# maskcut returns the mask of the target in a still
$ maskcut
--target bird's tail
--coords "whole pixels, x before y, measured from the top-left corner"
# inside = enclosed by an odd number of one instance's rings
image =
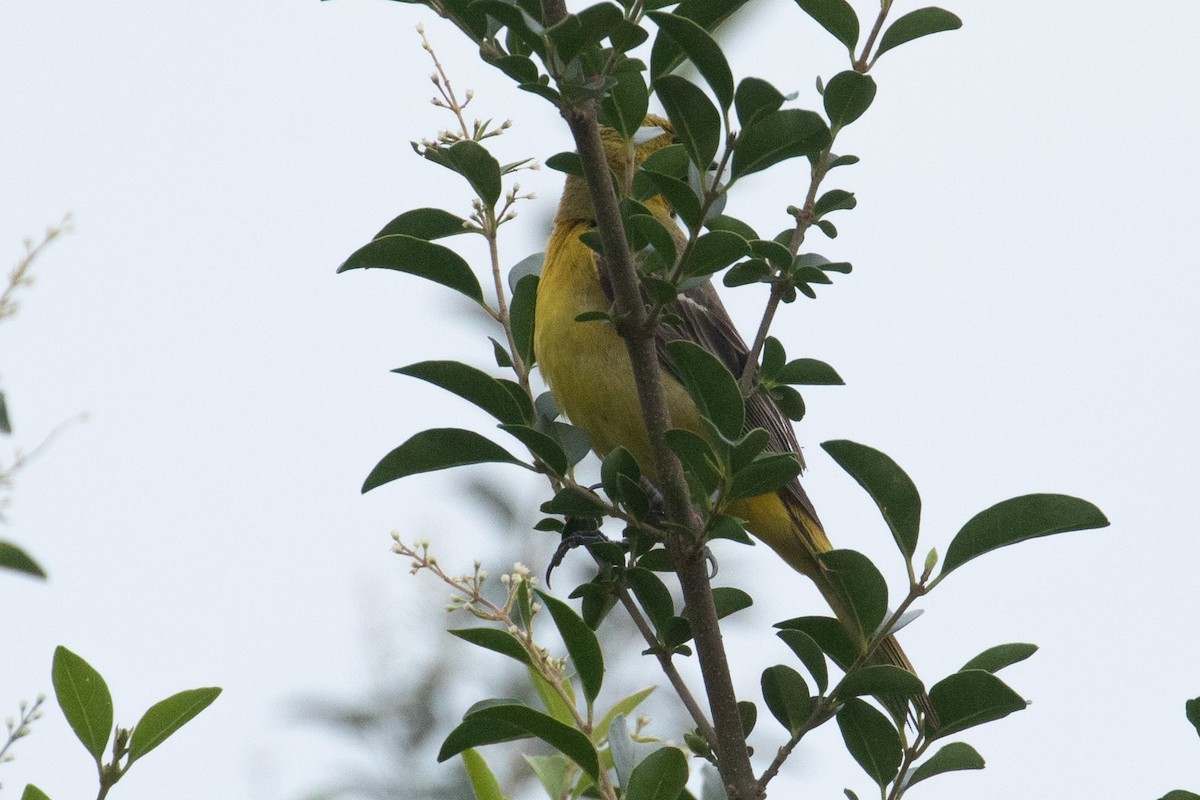
[[[833,549],[821,525],[809,508],[785,494],[770,494],[739,501],[731,512],[747,520],[747,529],[774,550],[789,565],[812,580],[845,630],[850,641],[862,652],[866,642],[848,608],[848,604],[830,575],[829,567],[817,557]],[[893,665],[915,674],[914,668],[895,637],[890,635],[876,649],[867,663]],[[898,718],[909,717],[913,710],[906,701],[893,696],[876,698]],[[912,705],[932,721],[936,720],[928,695],[923,692],[912,700]],[[850,663],[837,663],[844,670],[850,667]]]

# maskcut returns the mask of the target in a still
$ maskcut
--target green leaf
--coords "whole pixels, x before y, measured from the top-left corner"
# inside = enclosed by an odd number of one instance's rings
[[[870,76],[851,70],[837,73],[826,85],[822,97],[825,110],[831,125],[835,127],[843,127],[857,120],[870,106],[876,94],[877,88],[875,81]]]
[[[730,615],[753,605],[753,598],[743,590],[733,587],[714,587],[711,592],[716,609],[718,619],[722,619]],[[685,608],[684,614],[688,613]]]
[[[961,19],[951,12],[935,7],[925,7],[905,14],[894,21],[883,34],[873,60],[877,58],[885,52],[898,46],[918,38],[939,32],[959,29],[962,25]]]
[[[99,764],[113,729],[113,706],[111,696],[105,682],[99,673],[82,658],[61,645],[55,648],[52,666],[52,682],[58,703],[73,731]]]
[[[726,274],[722,281],[725,286],[732,288],[766,280],[771,276],[772,270],[768,263],[761,259],[752,259],[733,266]]]
[[[686,79],[673,75],[664,75],[655,82],[655,90],[673,126],[676,135],[686,150],[692,163],[702,172],[708,170],[716,155],[721,139],[721,116],[717,109],[701,89]]]
[[[679,429],[669,429],[665,434],[667,445],[680,460],[686,474],[692,478],[706,496],[714,492],[721,480],[720,460],[704,438],[690,431]]]
[[[798,477],[801,471],[800,463],[793,453],[771,453],[761,455],[745,467],[737,471],[733,476],[728,497],[735,499],[755,497],[776,491]]]
[[[937,726],[930,735],[930,739],[940,738],[974,726],[1000,719],[1010,714],[1026,709],[1026,701],[994,675],[986,671],[973,669],[952,674],[932,686],[929,691],[929,698],[938,720]]]
[[[705,29],[688,18],[669,13],[652,11],[647,14],[659,27],[660,31],[670,38],[696,67],[714,93],[723,110],[728,110],[734,99],[734,84],[731,70],[719,45]],[[654,75],[656,80],[662,76]]]
[[[386,225],[375,235],[374,239],[392,235],[405,235],[428,241],[470,232],[464,219],[438,208],[419,208],[402,213]]]
[[[591,517],[596,518],[603,516],[603,507],[591,494],[586,495],[571,488],[564,488],[557,493],[554,498],[542,504],[540,508],[542,513],[585,518]]]
[[[783,93],[762,78],[746,77],[738,84],[734,98],[735,108],[740,125],[744,128],[749,127],[755,120],[764,115],[775,112],[781,108],[786,99]]]
[[[550,798],[558,798],[568,796],[574,769],[568,759],[560,754],[546,756],[537,756],[523,755],[522,757],[533,771]]]
[[[355,251],[338,269],[338,273],[354,269],[384,268],[415,275],[456,290],[478,303],[484,304],[482,289],[476,277],[467,262],[453,250],[412,236],[402,235],[391,235],[376,239]]]
[[[971,559],[995,549],[1030,539],[1065,532],[1106,527],[1110,524],[1102,512],[1090,502],[1070,496],[1057,494],[1030,494],[1003,501],[979,513],[965,524],[951,542],[943,559],[939,580]]]
[[[790,419],[798,422],[804,418],[806,410],[805,404],[800,393],[789,385],[771,387],[769,394],[781,411]]]
[[[449,734],[439,750],[437,761],[441,763],[469,748],[520,738],[536,737],[544,741],[571,759],[595,780],[599,775],[599,760],[594,747],[584,734],[550,716],[524,705],[512,704],[501,704],[482,708],[470,714]]]
[[[756,705],[750,701],[737,701],[737,708],[743,731],[746,736],[750,735],[756,725],[758,713]]]
[[[689,227],[697,225],[702,221],[700,202],[688,184],[681,179],[643,168],[637,173],[646,177],[657,191],[664,197],[678,215]]]
[[[423,152],[425,157],[451,169],[466,178],[480,199],[489,207],[494,206],[498,200],[502,191],[500,164],[483,146],[472,140],[461,140],[448,147],[426,148]]]
[[[505,388],[501,380],[473,367],[454,361],[430,360],[391,370],[396,373],[413,377],[443,388],[471,402],[501,422],[515,424],[523,423],[532,417],[532,408],[526,400],[526,408],[522,408],[511,392]]]
[[[1188,722],[1192,723],[1192,727],[1196,729],[1196,733],[1200,734],[1200,697],[1195,697],[1183,704],[1183,711],[1187,714]]]
[[[879,664],[864,667],[848,674],[842,683],[838,694],[839,698],[869,695],[880,697],[916,697],[924,691],[924,686],[918,677],[911,672],[898,666],[887,664]]]
[[[721,361],[715,356],[697,344],[686,340],[677,340],[667,344],[666,348],[681,380],[696,403],[702,415],[711,421],[726,438],[733,439],[741,435],[744,424],[744,403],[737,381]]]
[[[529,657],[525,649],[514,635],[506,630],[478,627],[480,628],[451,629],[447,632],[476,646],[496,652],[518,661],[528,667],[531,663]]]
[[[565,644],[578,676],[585,696],[590,704],[598,695],[602,686],[604,671],[603,654],[595,633],[585,624],[583,620],[568,604],[540,590],[536,590],[536,594],[546,606]]]
[[[632,139],[645,119],[649,103],[649,91],[641,71],[634,69],[620,69],[614,75],[616,83],[603,99],[600,111],[600,121],[620,132],[625,139]]]
[[[182,691],[152,705],[143,715],[136,725],[131,736],[128,763],[131,764],[155,748],[211,704],[220,694],[222,690],[216,686]]]
[[[793,360],[782,367],[774,377],[777,382],[796,385],[844,385],[844,381],[838,373],[827,363],[812,358],[803,358]]]
[[[552,685],[547,681],[531,666],[528,670],[528,674],[536,692],[550,716],[557,721],[570,727],[574,726],[574,717],[572,711],[574,704],[573,690],[569,682],[562,684],[571,700],[564,699]],[[513,700],[514,704],[520,702]],[[523,588],[528,585],[523,584]]]
[[[797,656],[812,676],[820,693],[824,694],[828,687],[828,670],[825,660],[824,652],[814,639],[802,630],[792,629],[785,629],[777,631],[777,636],[787,644]]]
[[[856,207],[857,201],[853,193],[839,189],[834,189],[824,193],[815,203],[813,213],[819,217],[836,210],[848,210]]]
[[[610,497],[615,499],[620,493],[618,478],[623,476],[635,481],[640,481],[642,474],[639,466],[634,458],[624,447],[616,446],[604,456],[601,462],[601,482],[606,492]]]
[[[573,175],[582,178],[584,174],[581,160],[577,153],[573,152],[559,152],[547,158],[544,162],[546,166],[569,175]]]
[[[751,242],[758,239],[758,235],[751,226],[739,219],[722,214],[705,220],[705,226],[710,230],[724,230],[734,233]]]
[[[890,457],[875,449],[847,440],[835,440],[822,443],[821,447],[866,490],[879,508],[900,550],[906,559],[911,559],[918,541],[921,507],[920,497],[911,479]]]
[[[601,742],[607,738],[609,728],[614,718],[618,715],[628,716],[655,690],[656,686],[650,686],[627,696],[613,706],[593,729],[593,735],[596,741]]]
[[[828,146],[831,140],[831,134],[823,119],[815,112],[798,109],[787,109],[764,115],[743,131],[737,142],[732,161],[731,175],[733,180],[767,168],[784,160],[801,156],[814,156]]]
[[[687,756],[679,749],[671,746],[665,746],[648,755],[633,769],[626,786],[624,796],[625,800],[676,800],[683,792],[688,776]]]
[[[480,754],[473,749],[462,751],[461,755],[477,800],[506,800],[498,781],[489,766]]]
[[[986,766],[984,760],[975,749],[966,743],[954,742],[944,746],[935,754],[917,767],[910,775],[906,787],[910,787],[921,781],[939,774],[953,771],[982,769]]]
[[[859,22],[853,8],[844,0],[796,0],[798,5],[824,28],[847,47],[852,54],[857,44],[859,33]]]
[[[690,277],[706,276],[725,268],[738,259],[749,254],[749,245],[746,240],[734,233],[726,231],[711,231],[700,236],[694,241],[683,266],[684,274]]]
[[[0,569],[8,569],[27,574],[34,577],[45,579],[47,575],[40,565],[22,549],[11,543],[4,541],[0,541]]]
[[[674,9],[674,15],[692,20],[706,31],[714,31],[730,16],[749,1],[747,0],[684,0]],[[682,61],[683,53],[674,40],[669,37],[658,36],[655,40],[651,55],[651,75],[654,80],[673,71]],[[647,7],[656,8],[670,3],[655,2],[647,3]]]
[[[855,760],[880,788],[895,778],[902,759],[902,747],[899,735],[892,723],[883,713],[861,699],[853,698],[847,700],[837,714],[837,722],[848,750]]]
[[[799,630],[811,637],[820,647],[841,669],[846,670],[856,659],[859,653],[858,647],[851,641],[843,624],[835,618],[820,616],[807,616],[790,619],[776,624],[775,627],[786,630]]]
[[[661,579],[648,570],[640,567],[635,567],[625,571],[625,578],[642,608],[657,628],[663,628],[674,615],[674,603],[669,591]]]
[[[987,649],[967,662],[959,671],[979,669],[990,673],[994,673],[1006,667],[1024,660],[1032,656],[1038,649],[1038,645],[1025,643],[1010,643],[995,646]]]
[[[524,463],[510,454],[503,448],[475,432],[456,428],[435,428],[418,433],[386,455],[369,474],[362,487],[364,493],[391,481],[410,475],[477,463],[510,463],[533,469],[530,465]]]
[[[793,735],[807,720],[811,712],[811,697],[806,683],[800,673],[785,665],[775,665],[764,670],[761,677],[761,687],[764,700],[770,712]]]
[[[510,318],[513,337],[516,347],[517,353],[527,368],[531,367],[536,362],[533,345],[537,288],[539,284],[539,277],[535,275],[527,275],[519,279],[510,304]]]
[[[847,611],[864,639],[869,639],[881,625],[886,614],[888,593],[886,582],[872,562],[863,554],[853,550],[841,549],[821,554],[819,558],[825,569],[825,574],[838,593],[845,601]]]
[[[50,800],[49,796],[32,784],[27,784],[21,796],[21,800]]]
[[[1173,790],[1162,797],[1160,800],[1200,800],[1200,794],[1196,794],[1185,790]]]

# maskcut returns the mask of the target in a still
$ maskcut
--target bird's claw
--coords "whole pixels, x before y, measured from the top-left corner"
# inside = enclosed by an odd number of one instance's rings
[[[602,542],[610,541],[599,529],[589,529],[577,531],[563,537],[550,560],[545,576],[547,588],[551,588],[551,574],[554,568],[561,564],[567,552],[577,547],[588,546]]]

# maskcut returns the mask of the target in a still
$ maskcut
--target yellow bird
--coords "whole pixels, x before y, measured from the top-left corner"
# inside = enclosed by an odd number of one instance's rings
[[[580,235],[595,229],[595,217],[585,181],[568,175],[547,247],[537,295],[534,338],[535,357],[561,411],[589,436],[596,452],[602,456],[618,445],[628,449],[651,482],[656,477],[626,344],[606,320],[575,321],[580,314],[609,310],[613,301],[601,278],[596,253],[580,240]],[[734,502],[728,512],[745,520],[747,530],[774,550],[787,563],[814,582],[854,642],[863,643],[841,597],[816,556],[833,549],[799,480],[794,480],[779,491]],[[735,376],[741,376],[749,351],[709,281],[681,293],[671,310],[678,320],[658,333],[661,375],[673,427],[707,436],[695,403],[673,371],[661,345],[669,339],[688,338],[718,356]],[[661,130],[639,146],[626,141],[614,130],[601,127],[601,137],[618,191],[629,186],[631,167],[675,141],[669,121],[650,115],[643,127]],[[769,397],[757,392],[746,399],[746,428],[764,428],[770,435],[769,451],[793,453],[804,463],[790,423]],[[913,669],[894,638],[888,639],[872,661]],[[667,202],[659,195],[644,203],[666,227],[682,238]]]

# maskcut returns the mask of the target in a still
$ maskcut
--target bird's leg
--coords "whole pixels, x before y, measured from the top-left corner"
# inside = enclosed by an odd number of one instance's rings
[[[587,528],[564,534],[549,563],[546,573],[546,582],[547,588],[551,588],[551,574],[554,568],[560,565],[568,552],[578,547],[585,547],[589,548],[593,545],[601,543],[612,543],[627,550],[627,544],[623,542],[615,542],[607,537],[597,528]]]

